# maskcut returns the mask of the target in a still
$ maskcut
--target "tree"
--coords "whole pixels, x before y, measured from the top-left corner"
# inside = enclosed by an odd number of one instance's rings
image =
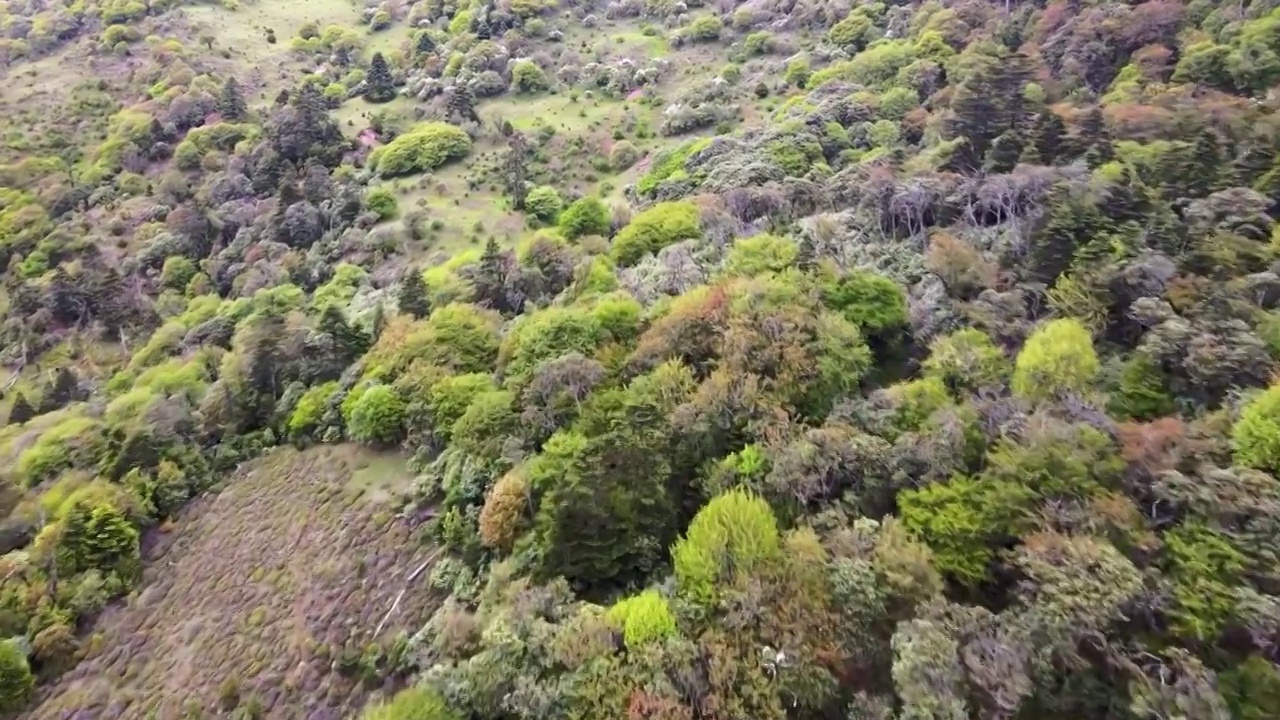
[[[1090,168],[1098,167],[1114,158],[1114,149],[1110,135],[1107,128],[1101,105],[1094,105],[1085,114],[1081,121],[1076,138],[1076,145]]]
[[[450,120],[455,118],[465,121],[479,123],[480,119],[475,110],[475,98],[473,93],[466,84],[455,84],[447,91],[446,118]]]
[[[474,282],[478,302],[499,312],[508,311],[507,292],[507,260],[505,255],[499,248],[496,239],[491,236],[486,243]]]
[[[436,44],[429,30],[420,31],[415,41],[415,53],[420,56],[428,55],[434,52],[436,48]]]
[[[532,188],[524,198],[524,211],[541,221],[547,223],[554,223],[563,207],[563,201],[558,192],[552,187],[543,185]]]
[[[37,415],[35,409],[27,400],[24,394],[20,391],[15,391],[12,405],[11,405],[7,421],[8,424],[21,424],[26,422]]]
[[[527,140],[522,133],[516,131],[507,135],[508,149],[503,162],[503,179],[507,194],[511,199],[513,208],[517,210],[523,210],[528,191],[527,182],[529,161],[531,152],[528,146]]]
[[[506,474],[494,484],[487,495],[479,519],[479,531],[483,545],[499,552],[508,552],[516,540],[526,527],[528,512],[530,508],[530,489],[527,481],[521,473],[513,471]]]
[[[389,701],[380,701],[365,708],[360,717],[361,720],[459,720],[462,716],[456,711],[436,691],[419,686],[414,686],[401,691]]]
[[[384,103],[394,99],[396,93],[394,80],[387,61],[381,52],[375,52],[371,60],[370,67],[366,77],[366,87],[364,96],[367,101],[375,103]]]
[[[1024,149],[1023,161],[1049,165],[1055,165],[1064,152],[1064,140],[1066,136],[1066,126],[1060,115],[1046,107],[1037,115],[1031,130],[1029,140]]]
[[[1033,332],[1016,358],[1011,384],[1014,393],[1030,400],[1047,400],[1066,392],[1078,392],[1086,390],[1097,376],[1100,365],[1089,331],[1075,318],[1064,318],[1048,322]]]
[[[222,89],[218,105],[219,113],[223,119],[229,122],[237,122],[246,118],[248,113],[247,104],[237,80],[233,77],[228,77]]]
[[[416,319],[426,318],[430,313],[430,304],[427,296],[428,290],[421,272],[412,266],[403,271],[397,290],[397,306],[400,312],[408,314]]]
[[[367,351],[371,344],[368,336],[349,322],[341,309],[335,304],[330,304],[324,308],[317,326],[317,330],[331,338],[337,355],[343,364],[348,364]]]

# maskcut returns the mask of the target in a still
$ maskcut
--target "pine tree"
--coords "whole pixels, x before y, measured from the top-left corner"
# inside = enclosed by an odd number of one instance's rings
[[[984,167],[989,173],[1006,173],[1012,170],[1017,163],[1023,149],[1023,139],[1018,131],[1010,129],[998,136],[992,143],[987,155]]]
[[[817,260],[817,253],[814,239],[810,235],[806,235],[800,240],[796,262],[797,268],[806,273],[811,272],[816,268]]]
[[[512,199],[513,208],[519,211],[523,211],[527,192],[527,185],[529,150],[526,138],[521,132],[513,131],[508,137],[508,151],[504,159],[504,181],[507,193]]]
[[[247,105],[241,89],[235,77],[229,77],[224,84],[218,104],[219,112],[223,119],[229,121],[238,121],[244,119],[247,115]]]
[[[457,118],[466,121],[479,123],[480,119],[475,111],[475,97],[470,88],[464,84],[456,84],[449,89],[446,107],[446,118],[450,120]]]
[[[377,103],[384,103],[394,99],[396,92],[393,78],[387,62],[382,53],[378,52],[373,55],[366,79],[366,88],[363,96],[367,101]]]
[[[376,342],[381,336],[386,326],[386,322],[385,309],[383,304],[380,300],[375,306],[371,323],[371,342]]]
[[[330,336],[344,363],[350,363],[367,351],[370,345],[369,337],[358,329],[352,326],[338,306],[330,304],[324,308],[318,326],[319,331]]]
[[[45,391],[42,397],[38,411],[39,414],[49,413],[59,409],[76,400],[79,394],[79,384],[73,372],[65,366],[57,370],[53,381]]]
[[[477,299],[480,303],[500,312],[504,312],[507,308],[506,297],[506,276],[504,258],[497,244],[496,239],[491,236],[487,241],[475,281]]]
[[[8,424],[21,424],[26,422],[37,415],[35,408],[31,405],[20,391],[16,391],[14,397],[8,416]]]
[[[1188,193],[1190,197],[1201,198],[1230,186],[1230,179],[1227,172],[1220,141],[1214,132],[1206,126],[1198,133],[1190,152],[1190,162],[1188,182]]]
[[[1037,115],[1031,129],[1029,141],[1025,149],[1023,162],[1037,162],[1044,165],[1054,165],[1063,154],[1063,140],[1066,134],[1066,126],[1060,115],[1046,107],[1041,113]],[[1031,157],[1026,153],[1035,153]]]
[[[420,319],[430,314],[430,307],[427,295],[427,287],[421,274],[416,268],[410,267],[404,272],[399,283],[397,299],[399,311]]]
[[[1083,156],[1090,168],[1095,168],[1110,161],[1114,158],[1114,150],[1111,138],[1106,126],[1104,116],[1100,105],[1095,105],[1083,116],[1077,139],[1077,144],[1080,148]]]
[[[436,44],[430,33],[425,30],[419,34],[415,43],[415,52],[420,56],[430,54],[434,52],[436,48]]]

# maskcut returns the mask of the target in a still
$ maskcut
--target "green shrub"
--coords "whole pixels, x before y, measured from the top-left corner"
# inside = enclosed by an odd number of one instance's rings
[[[763,564],[781,557],[781,541],[776,519],[767,502],[746,490],[734,489],[716,496],[695,515],[685,536],[677,541],[672,549],[672,561],[679,592],[694,602],[706,606],[714,603],[718,588],[732,577],[748,577]]]
[[[405,406],[404,399],[389,385],[375,385],[362,392],[351,406],[347,417],[348,431],[352,438],[361,442],[378,445],[391,445],[399,441],[402,434]]]
[[[987,334],[975,328],[966,328],[936,339],[930,346],[929,356],[922,363],[924,372],[927,376],[939,378],[954,390],[971,389],[1000,384],[1007,375],[1009,363],[1004,355]]]
[[[706,42],[718,40],[723,29],[723,22],[716,15],[704,15],[694,19],[683,31],[683,35],[696,42]]]
[[[1240,417],[1233,429],[1233,447],[1236,462],[1242,465],[1260,469],[1280,476],[1280,384],[1276,384],[1256,395],[1243,409]]]
[[[545,90],[550,87],[550,83],[544,71],[534,62],[530,60],[518,60],[511,67],[512,81],[512,86],[519,92],[531,93]]]
[[[391,190],[385,187],[376,187],[368,191],[365,197],[365,205],[366,209],[377,214],[379,220],[389,220],[395,218],[399,213],[398,203],[394,194]]]
[[[610,165],[615,171],[623,171],[628,169],[636,163],[640,157],[640,153],[634,144],[626,140],[620,140],[615,143],[610,151],[609,159]]]
[[[443,122],[428,122],[417,126],[410,131],[399,136],[390,143],[371,154],[369,161],[370,166],[387,178],[432,170],[469,153],[472,145],[470,137],[460,128]]]
[[[1099,371],[1099,361],[1092,342],[1091,334],[1080,321],[1072,318],[1064,318],[1048,322],[1033,332],[1016,358],[1011,387],[1015,394],[1031,400],[1045,400],[1064,392],[1080,392],[1089,387]]]
[[[381,701],[366,707],[360,716],[361,720],[462,720],[462,716],[457,712],[435,691],[422,687],[411,687],[397,693],[390,701]]]
[[[328,400],[338,388],[338,384],[335,380],[310,388],[300,397],[291,414],[287,424],[287,433],[291,439],[296,439],[312,434],[319,426],[326,408],[326,404]]]
[[[824,302],[833,309],[839,311],[868,335],[880,335],[903,328],[907,322],[907,309],[905,291],[899,284],[884,276],[864,270],[853,270],[843,277],[827,283],[823,289]]]
[[[675,618],[666,599],[656,589],[649,589],[637,595],[626,598],[614,604],[606,614],[607,619],[622,631],[626,647],[634,649],[649,643],[662,640],[675,635],[677,631]]]
[[[662,248],[680,241],[700,237],[701,233],[698,208],[692,203],[687,201],[658,203],[635,215],[629,224],[620,231],[614,240],[612,255],[617,264],[624,267],[634,264],[647,254],[656,252]]]
[[[957,477],[946,483],[936,483],[917,490],[903,491],[898,497],[900,517],[904,527],[914,536],[924,541],[931,548],[938,569],[967,584],[977,584],[986,577],[988,568],[1001,544],[1019,535],[1019,519],[1026,513],[1033,498],[1033,492],[1020,484],[1001,481]]]
[[[699,138],[685,143],[658,156],[652,163],[648,171],[638,180],[636,188],[641,195],[651,195],[656,189],[659,184],[680,174],[685,172],[685,164],[689,157],[707,148],[711,142],[711,138]]]
[[[558,192],[552,187],[543,185],[532,188],[527,194],[524,205],[525,211],[541,221],[549,223],[554,222],[563,207],[563,201]]]
[[[34,687],[34,680],[26,657],[15,640],[0,641],[0,711],[11,712],[23,709]]]
[[[584,236],[593,235],[606,236],[611,228],[611,221],[608,211],[604,205],[598,198],[590,196],[579,199],[570,205],[559,217],[559,228],[565,237],[572,240]]]
[[[453,424],[461,417],[478,395],[498,389],[489,373],[471,373],[446,377],[432,385],[428,392],[427,402],[435,432],[443,438],[448,439]]]
[[[792,266],[798,255],[798,246],[790,239],[767,234],[762,234],[736,241],[729,251],[725,261],[725,272],[730,276],[751,277],[768,272],[780,272]]]
[[[161,282],[166,287],[181,291],[185,289],[188,284],[198,271],[194,262],[185,256],[170,256],[165,260],[161,273]]]

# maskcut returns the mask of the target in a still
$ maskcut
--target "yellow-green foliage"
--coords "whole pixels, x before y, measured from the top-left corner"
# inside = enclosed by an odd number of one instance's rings
[[[1034,400],[1045,400],[1063,392],[1079,392],[1089,387],[1099,372],[1099,361],[1089,332],[1080,321],[1072,318],[1052,320],[1033,332],[1016,358],[1011,387],[1018,396]]]
[[[331,381],[310,388],[300,397],[289,419],[287,429],[290,437],[296,438],[311,432],[318,426],[322,418],[327,400],[338,388],[338,381]]]
[[[700,237],[701,233],[698,208],[692,203],[685,201],[659,203],[635,215],[629,224],[620,231],[614,240],[613,249],[613,258],[621,266],[633,265],[646,254],[656,252],[662,248],[680,241]]]
[[[767,234],[762,234],[737,241],[731,248],[725,261],[725,274],[733,276],[749,277],[768,272],[780,272],[792,266],[798,255],[798,248],[795,242],[789,239]]]
[[[628,648],[637,648],[649,643],[663,640],[676,634],[676,622],[666,599],[655,589],[649,589],[637,595],[626,598],[613,605],[606,614],[606,618],[623,632],[624,640]]]
[[[442,122],[428,122],[417,126],[371,154],[368,164],[386,177],[411,174],[435,169],[450,161],[465,156],[471,150],[471,138],[458,127]]]
[[[489,373],[470,373],[447,377],[437,382],[429,389],[427,398],[436,432],[447,438],[453,424],[459,419],[478,395],[498,389]]]
[[[1257,395],[1244,407],[1239,420],[1234,427],[1232,440],[1236,462],[1243,465],[1260,469],[1280,475],[1280,385],[1274,385]]]
[[[923,363],[923,369],[926,374],[940,379],[952,388],[976,388],[1000,383],[1007,375],[1009,363],[1001,351],[985,333],[975,328],[967,328],[939,338],[931,344],[929,356]]]
[[[348,263],[339,263],[335,269],[334,276],[326,283],[317,288],[312,298],[312,306],[318,310],[334,304],[340,308],[345,308],[355,296],[359,287],[369,275],[362,267]]]
[[[34,444],[22,451],[16,460],[15,472],[20,485],[33,485],[66,469],[93,459],[102,442],[102,423],[96,419],[67,413],[57,422],[42,432]]]
[[[602,344],[611,341],[625,341],[635,336],[641,319],[642,307],[630,296],[620,293],[598,297],[589,305],[581,304],[569,307],[552,307],[521,317],[504,338],[500,354],[499,364],[507,377],[520,379],[532,372],[540,362],[576,351],[589,356]]]
[[[404,371],[416,360],[429,364],[453,369],[458,372],[479,372],[491,369],[497,356],[501,319],[497,314],[473,305],[455,303],[436,309],[427,320],[415,321],[405,316],[397,316],[389,322],[373,348],[365,357],[366,376],[386,380],[393,379]]]
[[[685,536],[676,542],[672,550],[672,559],[679,592],[696,603],[709,606],[715,602],[718,587],[736,577],[747,577],[764,564],[777,559],[781,554],[781,542],[776,519],[767,502],[747,490],[735,489],[718,495],[699,511],[691,523]]]
[[[887,388],[886,392],[894,400],[895,408],[894,426],[900,431],[913,431],[919,429],[932,414],[952,402],[946,386],[941,380],[935,377],[928,377],[897,384]]]
[[[361,720],[461,720],[460,714],[451,709],[448,703],[435,691],[422,687],[410,687],[398,693],[389,701],[377,702],[366,707],[360,716]]]

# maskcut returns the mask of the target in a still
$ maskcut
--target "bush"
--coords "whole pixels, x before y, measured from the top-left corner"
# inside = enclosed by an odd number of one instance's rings
[[[793,265],[798,255],[798,246],[791,239],[765,234],[738,240],[730,249],[725,261],[725,272],[731,276],[751,277],[768,272],[780,272]]]
[[[621,266],[633,265],[647,254],[656,252],[662,248],[680,241],[701,237],[698,208],[690,202],[680,201],[659,203],[635,215],[629,224],[620,231],[614,240],[612,254],[615,262]]]
[[[702,42],[718,40],[723,29],[723,22],[715,15],[704,15],[693,20],[683,31],[684,36],[696,42]]]
[[[624,171],[634,165],[638,160],[640,156],[640,152],[633,143],[625,140],[621,140],[616,142],[610,152],[609,161],[612,168],[616,171]]]
[[[381,221],[389,220],[395,218],[398,213],[398,203],[393,193],[387,187],[375,187],[368,192],[365,197],[365,205],[366,209],[376,214]]]
[[[0,642],[0,711],[13,712],[22,709],[29,697],[34,686],[34,680],[26,656],[15,640],[5,640]]]
[[[401,436],[405,409],[405,403],[398,393],[389,385],[375,385],[362,392],[351,406],[347,419],[349,435],[355,440],[371,444],[390,445],[398,442]]]
[[[868,335],[881,335],[905,327],[907,320],[907,308],[905,292],[899,284],[888,278],[869,271],[853,270],[843,277],[826,284],[823,290],[824,302],[831,308],[839,311]]]
[[[1271,387],[1257,395],[1245,406],[1238,421],[1234,426],[1232,439],[1236,463],[1276,474],[1280,474],[1280,384]]]
[[[517,472],[510,472],[503,476],[489,491],[479,518],[479,531],[482,542],[486,547],[501,552],[508,552],[526,526],[525,522],[529,506],[529,486],[523,475]]]
[[[923,370],[927,376],[939,378],[954,390],[973,389],[1000,384],[1008,373],[1008,362],[1003,353],[985,333],[975,328],[967,328],[939,338],[931,344],[929,355],[923,362]]]
[[[530,190],[525,199],[525,211],[541,221],[549,223],[554,221],[563,207],[563,201],[555,188],[548,186],[537,186]]]
[[[614,604],[607,612],[606,618],[623,632],[623,638],[628,648],[635,649],[652,642],[659,641],[675,635],[677,631],[676,622],[666,599],[656,589],[649,589],[637,595],[626,598]]]
[[[361,715],[361,720],[461,720],[461,716],[435,691],[422,687],[410,687],[398,693],[389,701],[378,702],[365,708]]]
[[[1099,371],[1099,364],[1090,333],[1080,321],[1071,317],[1050,321],[1033,332],[1016,358],[1011,387],[1015,394],[1031,400],[1045,400],[1064,392],[1080,392],[1089,387]]]
[[[767,502],[746,490],[736,489],[718,495],[699,511],[690,524],[686,535],[677,541],[671,551],[677,586],[681,594],[702,605],[711,605],[727,575],[746,578],[761,565],[781,556],[781,542],[776,519]]]
[[[319,427],[326,408],[328,399],[338,390],[338,384],[335,380],[310,388],[300,397],[291,414],[287,424],[287,432],[290,439],[297,439],[312,434]]]
[[[596,197],[585,197],[573,202],[559,217],[559,227],[564,236],[569,239],[575,239],[582,236],[593,235],[606,236],[611,228],[611,221],[609,212],[602,202]]]
[[[461,128],[442,122],[429,122],[417,126],[410,131],[399,136],[387,145],[375,151],[369,158],[369,165],[387,178],[432,170],[469,153],[471,148],[471,139]]]
[[[545,90],[550,87],[550,83],[544,71],[534,62],[530,60],[518,60],[511,67],[512,79],[512,86],[519,92],[533,93]]]
[[[194,262],[185,256],[170,256],[165,260],[161,273],[161,282],[166,287],[181,291],[185,289],[187,285],[197,272],[197,269]]]

